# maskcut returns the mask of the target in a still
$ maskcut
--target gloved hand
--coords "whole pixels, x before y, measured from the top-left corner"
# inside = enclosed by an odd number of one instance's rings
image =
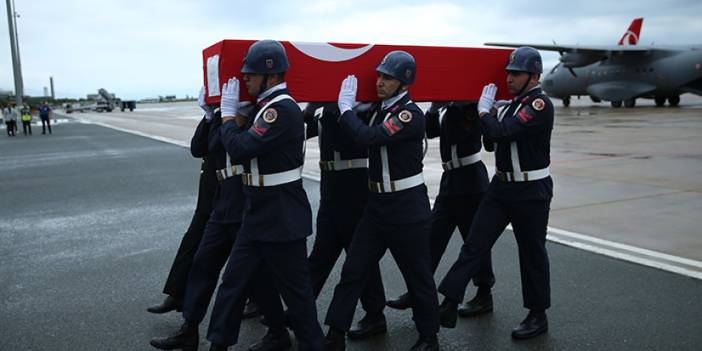
[[[239,81],[235,77],[231,77],[226,84],[224,84],[222,88],[222,92],[220,104],[221,113],[222,117],[232,117],[236,116],[239,105]]]
[[[426,111],[429,113],[437,113],[440,109],[449,105],[451,103],[447,102],[432,102],[428,110]]]
[[[349,75],[342,83],[338,99],[338,104],[341,115],[354,107],[357,90],[357,78],[353,75]]]
[[[198,105],[204,110],[205,114],[205,118],[208,122],[212,120],[213,114],[213,108],[206,104],[205,99],[205,87],[203,86],[200,91],[199,93],[198,100]]]
[[[491,109],[495,103],[495,97],[497,89],[494,83],[490,83],[483,88],[483,91],[478,103],[478,111],[480,114],[485,113],[490,113]]]

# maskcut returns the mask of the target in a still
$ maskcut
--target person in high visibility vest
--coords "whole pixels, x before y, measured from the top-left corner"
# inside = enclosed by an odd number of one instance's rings
[[[23,134],[26,135],[28,131],[30,136],[32,133],[31,129],[31,125],[32,117],[31,112],[28,106],[24,105],[20,111],[21,113],[21,120],[23,127]]]

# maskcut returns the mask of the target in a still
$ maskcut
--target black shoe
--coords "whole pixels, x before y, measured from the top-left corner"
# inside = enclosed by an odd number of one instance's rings
[[[394,309],[401,310],[405,310],[411,307],[411,299],[409,295],[409,293],[404,293],[397,298],[393,300],[386,301],[386,306],[387,306]]]
[[[458,304],[455,302],[447,298],[446,297],[439,307],[440,319],[440,325],[445,328],[455,328],[457,320],[457,308]]]
[[[162,314],[170,312],[176,310],[181,312],[182,305],[179,301],[174,298],[168,295],[161,304],[149,307],[147,309],[148,312],[156,314]]]
[[[410,351],[439,351],[440,349],[438,339],[436,335],[429,337],[425,337],[421,336],[418,340],[410,349]]]
[[[286,328],[278,329],[274,330],[269,328],[267,332],[261,340],[249,346],[249,351],[273,351],[286,350],[291,347],[291,342],[290,337],[288,332]]]
[[[328,332],[325,338],[325,351],[345,351],[345,334],[343,331],[330,327]]]
[[[248,319],[260,316],[260,312],[259,307],[256,303],[250,300],[249,300],[245,307],[242,315],[242,319]]]
[[[526,318],[512,331],[512,337],[516,339],[529,339],[544,333],[548,330],[548,323],[546,313],[542,311],[537,312],[533,311],[530,311]]]
[[[374,335],[386,333],[387,331],[386,319],[383,313],[373,315],[367,314],[353,327],[347,332],[347,336],[351,339],[360,339],[369,337]]]
[[[491,312],[493,311],[493,302],[492,295],[488,289],[487,293],[481,292],[475,295],[473,299],[461,305],[458,309],[458,315],[462,317],[472,317]]]
[[[228,347],[226,346],[222,346],[214,344],[211,344],[209,351],[227,351],[228,349]]]
[[[171,336],[163,338],[155,338],[150,341],[150,344],[156,348],[166,350],[182,349],[184,351],[197,351],[199,342],[199,338],[198,325],[196,324],[192,325],[187,322],[184,322],[179,331],[175,334]]]

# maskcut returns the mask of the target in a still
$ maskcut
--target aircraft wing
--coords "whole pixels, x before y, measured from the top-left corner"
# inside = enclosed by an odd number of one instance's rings
[[[586,54],[593,54],[606,55],[612,53],[642,53],[654,51],[668,51],[675,50],[674,48],[670,48],[658,46],[646,45],[627,46],[621,45],[599,45],[591,46],[569,45],[532,44],[524,43],[485,43],[486,46],[508,47],[515,48],[523,46],[529,46],[538,50],[564,52],[576,52]]]

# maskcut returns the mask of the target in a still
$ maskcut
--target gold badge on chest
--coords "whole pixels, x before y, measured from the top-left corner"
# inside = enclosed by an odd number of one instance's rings
[[[273,108],[268,108],[263,112],[262,117],[264,121],[270,124],[271,123],[275,122],[277,118],[277,111]]]
[[[542,111],[545,107],[545,103],[543,99],[539,98],[538,98],[534,100],[533,99],[531,106],[532,104],[533,109],[537,111]]]
[[[400,112],[398,116],[399,120],[404,123],[409,123],[412,119],[412,114],[411,112],[407,110],[404,110]]]

